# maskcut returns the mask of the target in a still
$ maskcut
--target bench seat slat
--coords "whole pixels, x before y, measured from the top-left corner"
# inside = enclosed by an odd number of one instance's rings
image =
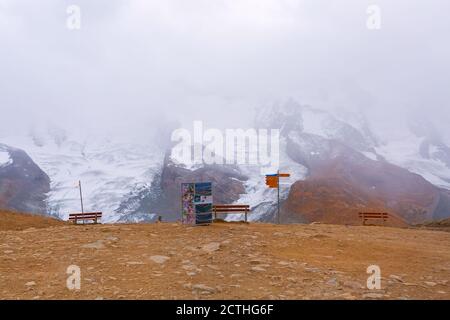
[[[241,209],[250,208],[250,206],[248,205],[213,205],[213,208],[218,209]]]
[[[216,209],[212,211],[220,213],[233,212],[245,212],[245,211],[249,212],[251,210],[247,209]]]
[[[100,217],[98,216],[84,216],[80,217],[69,217],[70,220],[76,220],[91,219],[95,219]]]

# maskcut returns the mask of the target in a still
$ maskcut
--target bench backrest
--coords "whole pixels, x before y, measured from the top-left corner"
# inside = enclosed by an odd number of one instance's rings
[[[213,205],[213,211],[216,212],[246,212],[250,211],[250,206],[248,205]]]
[[[90,213],[75,213],[69,214],[69,220],[86,219],[97,219],[102,217],[102,212],[94,212]]]
[[[373,212],[360,212],[359,215],[360,218],[380,218],[387,219],[389,218],[389,214],[385,212],[381,213]]]

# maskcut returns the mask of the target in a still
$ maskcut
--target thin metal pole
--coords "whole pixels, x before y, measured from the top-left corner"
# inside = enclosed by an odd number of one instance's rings
[[[279,169],[277,172],[277,180],[278,184],[277,193],[277,208],[278,224],[282,223],[281,222],[280,215],[280,182]]]
[[[82,213],[84,213],[84,209],[83,202],[82,192],[81,181],[79,181],[79,187],[80,195],[81,207]]]

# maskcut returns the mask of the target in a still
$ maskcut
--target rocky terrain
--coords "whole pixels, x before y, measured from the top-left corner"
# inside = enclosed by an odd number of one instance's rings
[[[10,147],[0,143],[0,154],[8,160],[4,162],[0,160],[0,208],[5,208],[27,212],[34,212],[43,214],[47,213],[47,194],[50,190],[50,180],[46,173],[40,169],[28,155],[22,150]]]
[[[0,298],[5,299],[450,299],[450,232],[384,227],[343,226],[321,224],[299,225],[279,225],[256,223],[219,223],[203,227],[188,227],[175,223],[96,225],[70,225],[61,222],[45,227],[33,217],[23,228],[17,228],[17,223],[8,228],[8,223],[2,223],[0,233]],[[81,267],[81,289],[72,291],[66,287],[67,269],[71,264]],[[381,290],[369,290],[366,285],[368,276],[366,272],[369,265],[378,265],[381,269]],[[0,219],[4,221],[10,214],[3,212]]]

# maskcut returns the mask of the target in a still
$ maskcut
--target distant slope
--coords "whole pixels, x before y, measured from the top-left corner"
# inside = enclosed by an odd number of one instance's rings
[[[52,226],[63,225],[64,222],[50,217],[46,217],[41,215],[28,214],[2,210],[0,210],[0,231],[6,231],[11,230],[18,231],[30,228],[44,228]]]
[[[444,220],[428,222],[418,225],[415,227],[424,228],[436,230],[440,230],[450,232],[450,218],[448,219],[444,219]]]
[[[0,208],[10,209],[19,211],[39,213],[43,214],[47,213],[47,208],[46,204],[47,194],[50,190],[50,180],[46,173],[41,170],[25,152],[19,149],[13,148],[0,143],[0,150],[3,160],[0,166]]]

